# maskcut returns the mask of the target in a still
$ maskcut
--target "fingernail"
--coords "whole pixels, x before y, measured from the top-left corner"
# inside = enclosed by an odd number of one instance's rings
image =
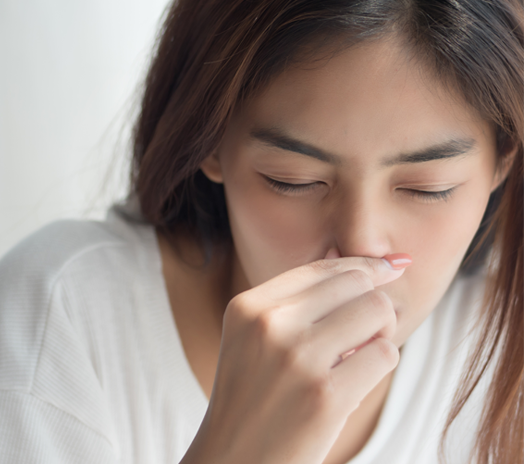
[[[356,352],[356,349],[353,349],[349,351],[341,354],[340,357],[343,360],[350,356]]]
[[[403,269],[411,264],[412,264],[412,259],[410,255],[405,253],[398,253],[394,254],[387,255],[383,257],[384,262],[393,270],[399,270]]]

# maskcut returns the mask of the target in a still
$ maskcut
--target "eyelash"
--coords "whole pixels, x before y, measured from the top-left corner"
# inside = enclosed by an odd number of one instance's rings
[[[431,192],[408,189],[402,189],[410,196],[414,198],[418,198],[428,202],[435,201],[446,201],[450,199],[456,187],[453,187],[445,191]],[[295,193],[308,191],[314,189],[319,183],[301,184],[293,184],[281,182],[271,178],[264,176],[265,178],[272,188],[278,192],[285,193],[291,192]]]

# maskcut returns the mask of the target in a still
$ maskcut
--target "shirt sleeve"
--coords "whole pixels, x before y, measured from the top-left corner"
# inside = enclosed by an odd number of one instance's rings
[[[80,258],[86,250],[63,223],[48,226],[22,242],[0,260],[0,461],[12,464],[63,464],[104,463],[111,464],[119,462],[118,444],[110,411],[102,383],[98,375],[89,340],[82,330],[82,319],[77,316],[82,309],[81,299],[68,289],[66,277],[69,263]]]

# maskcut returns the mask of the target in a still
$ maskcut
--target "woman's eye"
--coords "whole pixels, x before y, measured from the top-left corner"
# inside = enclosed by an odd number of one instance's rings
[[[314,189],[322,182],[298,184],[294,184],[278,181],[269,177],[265,176],[264,177],[271,187],[278,192],[285,193],[300,193]],[[412,198],[421,199],[426,202],[442,201],[446,201],[450,199],[456,187],[451,188],[443,191],[438,191],[434,192],[411,189],[401,189]]]
[[[300,184],[292,184],[279,181],[266,176],[263,176],[266,180],[274,190],[282,193],[291,192],[303,192],[308,191],[314,189],[318,186],[319,182]]]
[[[453,187],[447,190],[434,192],[417,190],[409,189],[403,189],[410,197],[421,199],[426,202],[439,201],[441,200],[446,201],[450,199],[456,187]]]

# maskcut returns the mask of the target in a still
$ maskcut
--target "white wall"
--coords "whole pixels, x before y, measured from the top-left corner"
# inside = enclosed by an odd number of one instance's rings
[[[110,203],[124,195],[126,189],[129,127],[132,123],[132,105],[136,98],[136,90],[145,73],[147,61],[167,0],[0,0],[0,256],[22,238],[43,225],[57,218],[103,218]]]

